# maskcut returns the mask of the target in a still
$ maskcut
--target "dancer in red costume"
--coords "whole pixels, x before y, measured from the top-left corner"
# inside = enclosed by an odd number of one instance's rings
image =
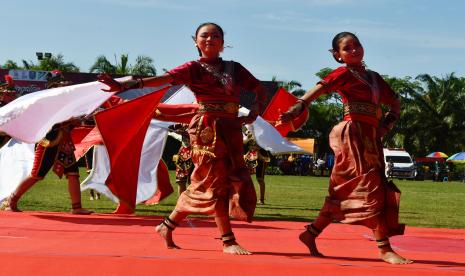
[[[194,37],[194,41],[200,56],[199,60],[188,62],[169,71],[163,76],[131,80],[119,84],[106,78],[100,80],[110,86],[109,91],[118,91],[131,87],[156,87],[166,84],[185,84],[194,92],[199,108],[190,122],[188,131],[192,148],[192,159],[195,167],[191,177],[191,184],[180,196],[174,211],[155,229],[165,241],[168,248],[179,248],[172,239],[172,232],[183,219],[191,213],[210,214],[215,216],[215,220],[222,237],[224,253],[244,255],[252,254],[238,244],[232,231],[229,214],[241,220],[251,221],[256,205],[256,195],[250,175],[243,159],[242,128],[243,123],[252,123],[263,109],[266,93],[265,89],[257,79],[239,63],[231,61],[225,61],[220,58],[220,54],[224,47],[223,29],[215,23],[204,23],[198,27]],[[257,93],[256,101],[248,116],[238,118],[239,98],[241,89]],[[160,108],[156,113],[156,118],[163,119],[163,115]]]
[[[335,164],[330,178],[329,193],[319,215],[313,223],[309,224],[299,238],[309,249],[312,256],[323,256],[317,249],[315,238],[334,220],[346,223],[363,225],[372,229],[378,246],[381,259],[391,264],[406,264],[412,262],[397,254],[391,247],[389,240],[390,236],[403,234],[404,225],[398,224],[398,208],[400,192],[393,183],[389,183],[384,174],[383,153],[381,139],[393,126],[400,114],[400,102],[398,97],[377,72],[366,69],[363,62],[364,50],[359,40],[353,33],[343,32],[335,36],[332,42],[332,53],[337,62],[347,64],[336,69],[309,91],[287,112],[281,115],[282,121],[290,121],[306,109],[311,102],[323,94],[335,91],[341,96],[344,106],[344,120],[334,127],[329,137],[331,146],[335,155]],[[383,118],[380,105],[386,105],[390,109]]]

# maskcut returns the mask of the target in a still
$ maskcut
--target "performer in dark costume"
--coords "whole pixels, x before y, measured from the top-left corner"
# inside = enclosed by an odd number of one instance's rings
[[[186,124],[175,124],[172,129],[173,131],[181,136],[181,145],[179,149],[177,154],[173,156],[173,160],[176,166],[176,182],[178,186],[178,193],[179,195],[186,190],[187,185],[190,183],[190,177],[193,171],[194,167],[192,160],[192,149],[190,144],[189,135],[187,131],[188,125]]]

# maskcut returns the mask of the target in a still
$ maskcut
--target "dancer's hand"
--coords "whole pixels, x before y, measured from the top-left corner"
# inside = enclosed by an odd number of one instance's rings
[[[382,138],[383,137],[390,131],[394,128],[394,124],[397,119],[398,121],[399,116],[394,113],[390,112],[387,112],[383,120],[381,122],[377,132],[378,136],[378,137]]]
[[[104,73],[98,75],[97,80],[98,81],[102,83],[107,85],[110,88],[108,89],[101,89],[102,91],[107,92],[119,92],[123,91],[123,85],[109,76],[108,74]]]
[[[297,103],[290,107],[289,110],[281,114],[278,119],[281,123],[285,123],[290,121],[296,118],[307,108],[303,101],[297,101]]]

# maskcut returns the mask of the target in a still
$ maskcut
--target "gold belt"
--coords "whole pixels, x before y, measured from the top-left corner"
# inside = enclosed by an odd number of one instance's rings
[[[223,112],[233,114],[238,112],[239,110],[239,106],[237,103],[229,102],[211,103],[213,102],[200,102],[199,105],[199,112]]]
[[[382,111],[380,107],[371,103],[361,102],[349,102],[344,104],[344,116],[352,114],[358,114],[373,117],[380,119],[382,114]]]

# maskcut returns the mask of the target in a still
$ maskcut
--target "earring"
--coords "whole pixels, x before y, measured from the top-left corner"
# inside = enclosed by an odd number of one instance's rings
[[[338,58],[338,61],[342,62],[342,58]]]

